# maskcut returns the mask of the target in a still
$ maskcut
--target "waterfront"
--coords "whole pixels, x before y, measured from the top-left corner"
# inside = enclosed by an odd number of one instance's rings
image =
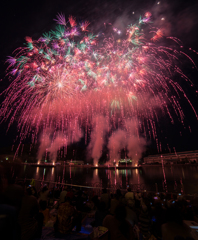
[[[164,168],[161,166],[145,166],[140,169],[96,169],[76,167],[68,167],[56,166],[55,168],[47,167],[36,167],[25,165],[22,168],[21,173],[19,177],[24,179],[25,178],[29,179],[33,178],[37,180],[50,181],[54,182],[67,183],[86,186],[91,184],[93,185],[98,183],[102,186],[114,185],[124,188],[128,185],[135,184],[139,184],[143,186],[147,191],[156,191],[156,186],[158,191],[181,192],[183,191],[187,194],[193,194],[198,192],[198,166],[188,165],[183,165],[164,166]]]

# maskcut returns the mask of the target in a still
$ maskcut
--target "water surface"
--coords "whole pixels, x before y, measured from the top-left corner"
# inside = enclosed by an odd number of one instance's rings
[[[135,184],[139,184],[143,188],[149,191],[155,191],[157,186],[158,191],[174,191],[181,192],[183,191],[190,194],[198,193],[198,166],[188,165],[184,165],[164,166],[164,168],[161,166],[145,166],[141,169],[96,169],[76,167],[70,167],[56,166],[55,168],[47,167],[35,167],[27,165],[23,165],[23,170],[20,176],[22,178],[33,178],[39,180],[58,182],[69,183],[81,185],[85,186],[89,185],[96,186],[112,186],[116,185],[118,187],[126,188],[127,185]]]

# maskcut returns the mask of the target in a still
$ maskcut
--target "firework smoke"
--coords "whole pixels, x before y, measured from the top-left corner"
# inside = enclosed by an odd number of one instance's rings
[[[55,162],[57,158],[58,149],[59,151],[62,147],[66,147],[72,143],[78,142],[83,136],[83,133],[77,122],[73,121],[74,122],[71,122],[65,134],[62,133],[64,132],[59,131],[55,131],[51,129],[47,129],[42,135],[40,139],[40,144],[37,157],[38,158],[38,162],[40,162],[44,154],[50,153],[49,158],[49,159],[51,162]]]
[[[128,151],[127,155],[132,159],[133,159],[133,165],[137,164],[139,159],[141,158],[142,154],[145,149],[146,144],[146,140],[142,137],[139,134],[138,120],[134,118],[133,119],[125,121],[124,129],[118,129],[117,131],[113,132],[109,139],[108,147],[110,154],[110,161],[115,163],[118,164],[118,160],[120,159],[120,151],[123,149],[127,149]]]
[[[89,151],[91,151],[91,157],[93,158],[93,162],[94,166],[99,164],[98,163],[98,162],[102,154],[103,147],[105,140],[104,142],[105,134],[108,132],[109,128],[109,124],[108,119],[107,119],[102,116],[97,116],[93,121],[94,127],[92,132],[91,133],[91,140],[88,147]]]

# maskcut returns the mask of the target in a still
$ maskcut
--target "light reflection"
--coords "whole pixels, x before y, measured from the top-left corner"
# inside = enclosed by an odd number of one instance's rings
[[[98,168],[94,169],[93,174],[93,180],[92,178],[93,183],[98,182],[100,182],[100,180],[98,176],[98,169],[96,169]]]
[[[186,184],[185,180],[186,174],[189,174],[190,181],[194,183],[196,181],[197,171],[198,168],[194,168],[192,172],[192,168],[186,169],[187,167],[170,166],[165,166],[163,162],[163,167],[157,167],[155,168],[151,167],[143,168],[143,170],[139,169],[121,169],[115,168],[107,169],[109,168],[103,169],[98,168],[93,169],[87,168],[76,168],[76,170],[72,167],[61,168],[59,174],[61,177],[60,181],[72,178],[75,183],[74,171],[76,171],[75,175],[83,181],[83,174],[87,174],[88,181],[95,182],[100,182],[102,178],[105,184],[114,184],[118,184],[122,186],[122,181],[124,187],[127,182],[133,184],[145,184],[147,188],[151,188],[154,192],[155,190],[155,182],[160,179],[164,182],[159,181],[158,186],[158,191],[166,191],[166,186],[168,189],[168,191],[174,191],[175,189],[180,191],[181,187],[188,190],[189,183]],[[45,180],[54,180],[58,181],[56,173],[54,168],[41,168],[39,165],[34,168],[27,165],[25,175],[27,175],[27,178],[33,178],[37,179],[41,177]],[[153,185],[149,184],[147,180],[151,180],[154,182]],[[167,183],[166,178],[168,181],[168,188]],[[24,171],[24,168],[21,169]]]
[[[55,171],[53,166],[51,169],[51,181],[54,181],[54,171]]]
[[[183,182],[181,177],[180,181],[181,187],[181,192],[183,195]]]
[[[165,171],[164,166],[163,156],[161,154],[161,160],[162,158],[161,163],[162,161],[162,167],[164,179],[164,189],[167,193],[168,190],[167,189],[167,184]]]
[[[182,168],[182,173],[184,180],[185,178],[185,176],[183,166]]]

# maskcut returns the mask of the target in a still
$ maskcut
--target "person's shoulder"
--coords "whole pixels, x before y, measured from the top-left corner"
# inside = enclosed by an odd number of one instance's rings
[[[37,198],[35,196],[31,195],[32,196],[29,196],[31,200],[38,203]]]
[[[15,192],[19,192],[23,193],[23,189],[22,186],[21,186],[17,184],[11,184],[7,186],[6,191],[11,191],[17,193]]]
[[[60,208],[62,208],[66,206],[66,202],[64,202],[60,204],[59,207]]]
[[[165,231],[169,231],[167,230],[171,227],[169,226],[174,226],[174,223],[166,222],[168,223],[163,223],[161,226],[161,230],[167,232]]]
[[[125,197],[131,194],[129,193],[131,192],[127,192],[125,195]]]
[[[107,217],[104,218],[104,220],[109,221],[113,220],[114,218],[115,217],[109,214],[105,216]]]
[[[44,214],[48,214],[50,212],[49,209],[50,208],[47,208],[44,210],[43,211]]]
[[[104,219],[103,220],[103,226],[107,226],[111,223],[114,221],[111,221],[115,218],[111,215],[106,215]]]
[[[13,184],[13,188],[14,187],[20,191],[24,191],[23,190],[22,186],[21,186],[17,184]]]

